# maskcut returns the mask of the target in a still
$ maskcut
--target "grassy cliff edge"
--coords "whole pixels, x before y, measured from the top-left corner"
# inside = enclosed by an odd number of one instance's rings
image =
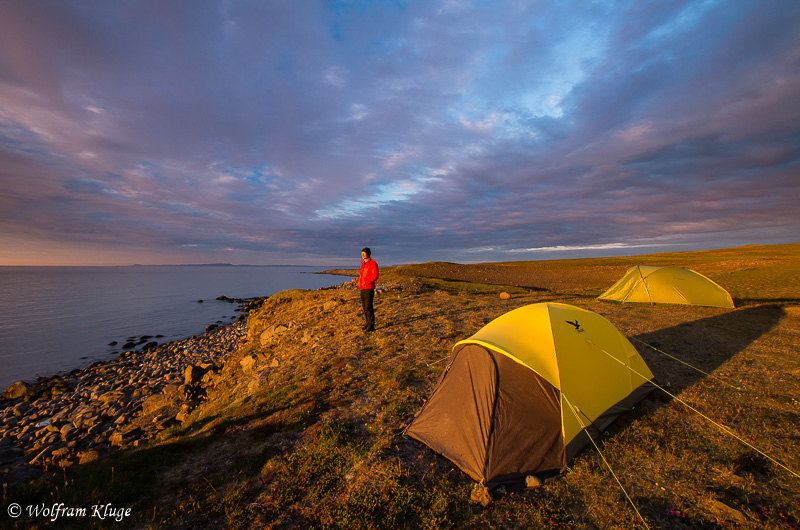
[[[362,334],[359,295],[351,281],[327,290],[277,292],[248,315],[246,338],[204,385],[204,400],[152,442],[114,452],[97,461],[49,472],[46,478],[5,493],[5,504],[89,507],[100,502],[131,510],[120,522],[140,528],[202,526],[240,528],[342,527],[354,528],[533,528],[537,527],[602,528],[656,528],[799,528],[800,442],[800,244],[628,257],[464,265],[440,262],[384,268],[376,301],[377,332]],[[486,507],[470,502],[471,480],[447,460],[401,433],[433,388],[452,346],[501,314],[523,305],[545,301],[566,302],[603,315],[634,343],[667,393],[658,391],[617,422],[593,446],[581,451],[563,477],[538,489],[503,497]],[[595,298],[634,264],[681,265],[703,273],[730,291],[738,308],[734,310],[680,306],[624,305],[599,301]],[[6,522],[24,527],[49,526],[49,519],[24,517]],[[102,518],[71,519],[65,516],[55,523],[80,526],[104,524]],[[719,430],[707,417],[732,430],[752,447]],[[702,369],[706,376],[674,358]]]

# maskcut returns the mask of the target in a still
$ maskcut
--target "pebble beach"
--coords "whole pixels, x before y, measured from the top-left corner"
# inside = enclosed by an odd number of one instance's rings
[[[137,351],[122,352],[118,359],[106,362],[99,361],[66,374],[39,378],[32,386],[19,382],[8,388],[0,405],[0,478],[7,487],[24,482],[54,467],[66,467],[95,460],[111,449],[137,445],[143,441],[154,438],[165,429],[180,422],[181,417],[189,411],[198,388],[199,379],[213,377],[216,369],[228,354],[235,351],[246,332],[246,322],[241,320],[196,336]]]

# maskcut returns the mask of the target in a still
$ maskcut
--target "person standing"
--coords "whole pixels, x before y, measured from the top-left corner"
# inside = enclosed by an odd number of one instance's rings
[[[366,322],[363,327],[364,331],[369,332],[374,331],[375,318],[373,306],[376,282],[379,276],[378,267],[377,263],[371,258],[371,252],[370,248],[366,247],[361,250],[362,260],[360,266],[360,270],[357,282],[357,286],[360,291],[362,306]]]

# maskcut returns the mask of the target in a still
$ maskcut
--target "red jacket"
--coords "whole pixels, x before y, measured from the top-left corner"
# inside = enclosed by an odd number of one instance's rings
[[[372,258],[367,261],[361,261],[359,276],[357,282],[357,287],[360,289],[374,289],[376,284],[375,283],[379,276],[378,267],[377,263]]]

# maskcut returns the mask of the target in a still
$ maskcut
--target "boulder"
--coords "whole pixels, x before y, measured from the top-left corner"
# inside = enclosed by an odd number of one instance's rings
[[[73,425],[78,428],[86,424],[93,424],[98,414],[97,409],[91,405],[80,405],[75,411],[71,413],[69,417]]]
[[[20,380],[15,382],[8,387],[3,393],[3,397],[7,399],[15,399],[25,397],[28,393],[31,385],[25,382]]]
[[[718,521],[722,522],[729,521],[733,522],[737,525],[743,525],[747,523],[747,517],[740,511],[727,505],[727,504],[717,500],[711,500],[707,505],[710,512]]]
[[[471,490],[470,499],[473,502],[481,505],[485,507],[492,503],[493,499],[487,487],[481,483],[476,483]]]
[[[120,391],[110,391],[99,395],[95,398],[99,401],[104,404],[119,402],[126,398],[125,392]]]
[[[96,450],[87,450],[79,453],[78,456],[79,460],[79,464],[83,464],[97,460],[100,456]]]
[[[537,477],[532,475],[525,476],[526,489],[534,489],[539,487],[543,484],[542,480]]]
[[[210,387],[216,386],[218,378],[216,374],[212,371],[209,371],[205,374],[204,374],[200,382],[201,386],[212,386]]]
[[[240,364],[243,370],[248,371],[253,368],[256,361],[256,357],[252,355],[247,355],[240,360]]]
[[[500,298],[504,300],[507,300],[511,298],[511,295],[507,292],[501,292],[500,294]]]
[[[61,427],[60,431],[59,431],[62,437],[62,439],[66,440],[75,429],[74,425],[71,423],[67,423]]]
[[[44,448],[31,459],[29,463],[34,464],[39,463],[47,459],[52,452],[56,449],[56,446],[49,445]]]
[[[138,440],[145,432],[139,427],[135,427],[126,431],[115,431],[110,438],[110,443],[114,446],[123,446]]]
[[[294,327],[294,321],[287,323],[278,323],[271,326],[261,333],[259,340],[262,346],[266,346],[268,344],[277,337],[285,333]]]
[[[23,415],[31,409],[30,403],[23,401],[14,406],[12,414],[15,416]]]
[[[482,483],[475,483],[471,490],[470,499],[473,503],[478,503],[485,507],[492,503],[494,501],[503,498],[507,493],[506,487],[502,485],[494,489],[490,490]]]
[[[161,408],[169,406],[173,404],[171,397],[167,395],[163,394],[156,394],[151,396],[142,403],[142,408],[143,414],[147,415]]]
[[[51,456],[54,459],[60,459],[68,457],[70,453],[69,449],[65,447],[61,447],[52,451]]]
[[[168,416],[159,420],[159,421],[155,422],[155,428],[158,430],[163,430],[176,425],[180,423],[175,417]]]
[[[205,368],[201,365],[191,365],[187,366],[184,372],[184,384],[188,386],[196,385],[200,383],[208,371],[208,368]]]

